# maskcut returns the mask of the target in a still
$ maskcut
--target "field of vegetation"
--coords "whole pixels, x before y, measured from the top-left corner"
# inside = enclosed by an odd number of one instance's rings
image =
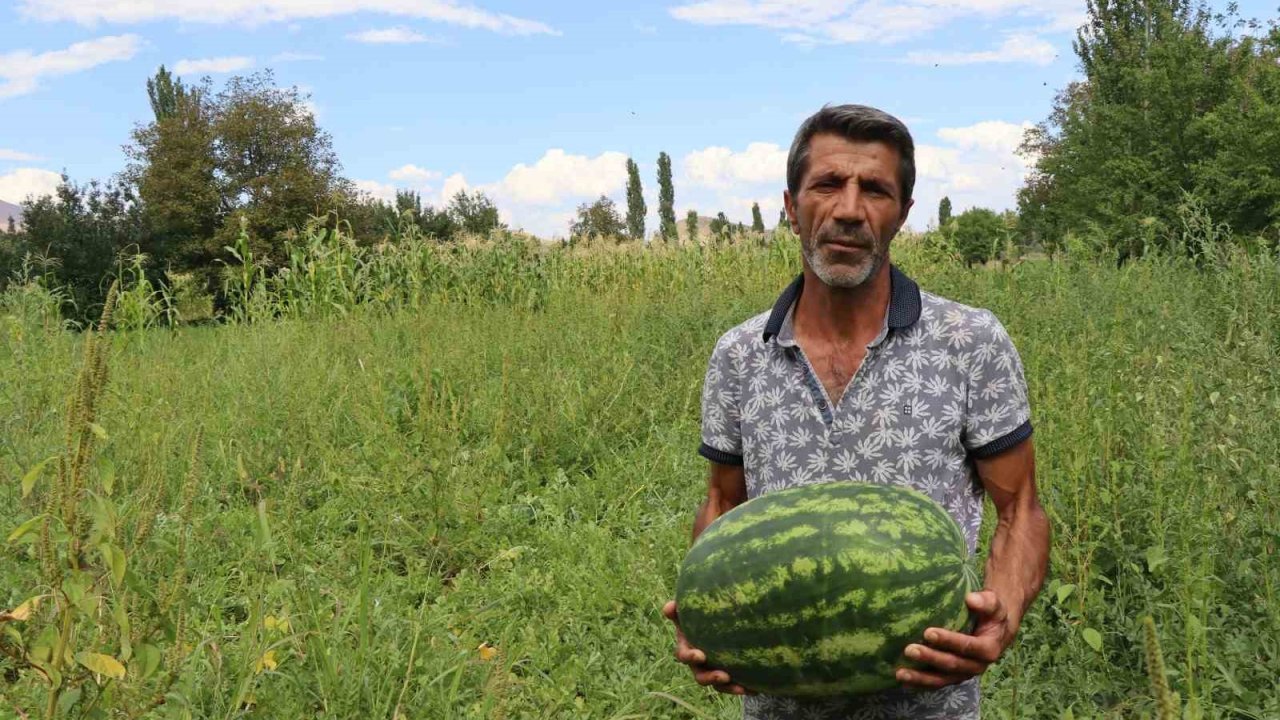
[[[699,687],[672,657],[672,630],[662,616],[705,484],[706,462],[697,456],[700,387],[709,351],[721,331],[767,307],[800,265],[795,238],[721,247],[541,246],[516,240],[361,251],[334,234],[312,234],[310,247],[268,283],[251,264],[238,267],[240,320],[226,325],[148,329],[157,310],[145,285],[125,286],[105,333],[69,331],[38,281],[10,285],[0,313],[0,617],[0,717],[735,718],[741,701]],[[1041,492],[1054,526],[1051,579],[1027,618],[1017,645],[985,678],[984,718],[1280,717],[1280,436],[1280,268],[1274,255],[1201,247],[1193,254],[1154,254],[1119,265],[1078,245],[1058,257],[974,268],[918,239],[899,238],[894,258],[927,289],[998,313],[1023,354],[1032,399]],[[1159,647],[1143,638],[1147,616],[1153,618]]]

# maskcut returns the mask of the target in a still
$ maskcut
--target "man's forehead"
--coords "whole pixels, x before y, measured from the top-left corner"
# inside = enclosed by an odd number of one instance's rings
[[[890,178],[895,178],[900,155],[896,148],[890,144],[882,141],[860,141],[850,140],[834,134],[824,133],[815,136],[810,142],[808,164],[808,175],[817,172],[834,172],[885,175]]]

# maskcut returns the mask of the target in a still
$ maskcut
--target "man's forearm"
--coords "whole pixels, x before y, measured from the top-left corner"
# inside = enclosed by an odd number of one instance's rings
[[[1013,627],[1018,628],[1027,609],[1039,593],[1047,573],[1050,542],[1050,527],[1046,513],[1035,498],[1024,501],[1016,502],[1002,514],[993,536],[986,571],[986,588],[995,592],[1005,605]]]

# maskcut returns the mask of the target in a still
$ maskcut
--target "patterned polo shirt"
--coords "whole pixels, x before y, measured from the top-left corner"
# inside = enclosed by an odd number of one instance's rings
[[[744,466],[748,498],[811,483],[850,481],[900,485],[918,489],[940,503],[963,529],[971,554],[975,552],[983,509],[983,489],[971,459],[990,457],[1023,442],[1033,433],[1022,363],[1005,329],[990,311],[974,308],[925,292],[895,266],[891,266],[891,293],[884,324],[840,399],[834,406],[794,336],[794,310],[803,289],[803,274],[790,283],[772,308],[731,329],[717,341],[709,362],[702,394],[702,456],[714,462]],[[979,684],[977,679],[935,691],[892,690],[866,697],[807,700],[760,695],[744,697],[744,720],[949,720],[979,718]]]

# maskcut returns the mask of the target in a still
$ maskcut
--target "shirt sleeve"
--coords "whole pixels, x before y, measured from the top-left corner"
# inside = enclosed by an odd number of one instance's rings
[[[734,356],[732,334],[727,334],[718,341],[711,355],[704,380],[701,401],[701,442],[699,454],[710,461],[728,465],[743,465],[743,446],[741,433],[740,392],[743,373],[743,358]]]
[[[1004,327],[990,311],[982,310],[977,317],[975,331],[976,343],[969,357],[966,388],[967,395],[963,437],[963,443],[970,456],[981,459],[993,456],[1012,448],[1031,436],[1032,430],[1028,392],[1023,366],[1018,352]]]

